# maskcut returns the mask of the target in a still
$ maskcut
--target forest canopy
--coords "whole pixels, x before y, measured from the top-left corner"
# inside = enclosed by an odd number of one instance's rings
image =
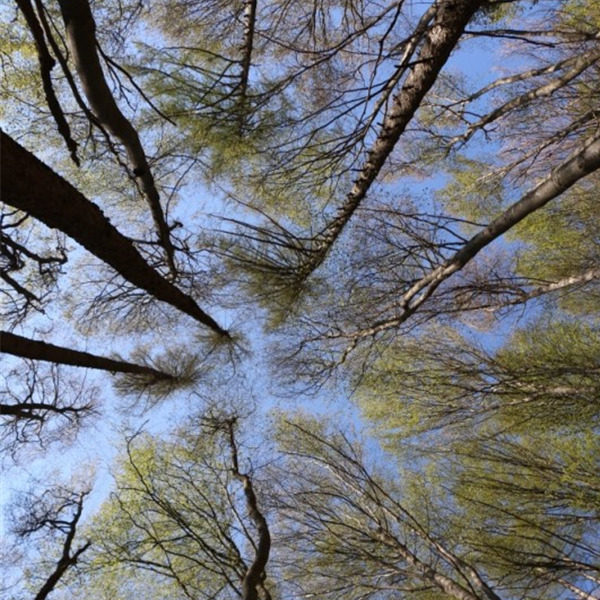
[[[0,217],[0,465],[4,487],[3,600],[75,598],[173,600],[274,600],[286,598],[452,600],[594,600],[600,592],[600,218],[600,5],[597,0],[435,0],[426,2],[349,0],[13,0],[0,7],[1,212]]]

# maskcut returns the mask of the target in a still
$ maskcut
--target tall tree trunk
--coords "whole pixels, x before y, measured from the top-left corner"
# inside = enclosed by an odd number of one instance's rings
[[[137,251],[130,239],[124,236],[114,227],[97,206],[33,155],[1,131],[1,141],[2,201],[29,214],[49,227],[61,230],[101,260],[113,267],[123,278],[149,293],[157,299],[169,303],[222,336],[229,335],[211,317],[201,310],[194,300],[165,279],[150,266]]]
[[[300,268],[299,278],[305,278],[322,263],[330,249],[357,208],[368,192],[390,154],[427,93],[433,85],[450,54],[457,44],[467,24],[484,2],[480,0],[438,0],[434,19],[426,34],[424,43],[399,92],[395,97],[391,108],[383,121],[380,132],[371,149],[343,205],[337,210],[337,214],[327,225],[316,238],[316,250]]]
[[[271,543],[271,539],[268,524],[263,514],[259,508],[251,477],[247,474],[240,472],[239,467],[237,447],[234,431],[235,418],[226,421],[224,425],[228,438],[232,459],[232,472],[235,477],[242,482],[248,513],[254,523],[258,533],[258,542],[254,544],[255,552],[254,559],[248,568],[242,580],[242,600],[258,600],[258,588],[262,586],[265,578],[265,571],[269,558]],[[263,587],[265,594],[270,598],[268,591]]]
[[[238,108],[239,112],[239,119],[240,133],[242,135],[246,119],[247,101],[247,93],[254,40],[257,0],[244,0],[243,17],[243,35],[240,84],[240,95]]]
[[[146,375],[161,379],[171,379],[172,376],[157,370],[145,366],[95,355],[85,352],[74,350],[40,341],[27,338],[5,331],[0,331],[0,352],[6,353],[25,358],[81,367],[97,369],[108,371]]]
[[[68,46],[72,53],[76,68],[85,94],[96,117],[110,132],[122,142],[125,148],[135,176],[139,178],[143,192],[150,207],[159,235],[160,242],[165,250],[171,272],[175,275],[174,250],[170,237],[170,232],[160,202],[160,198],[142,145],[136,130],[120,110],[105,79],[97,51],[96,26],[89,4],[87,0],[58,0],[65,25]]]

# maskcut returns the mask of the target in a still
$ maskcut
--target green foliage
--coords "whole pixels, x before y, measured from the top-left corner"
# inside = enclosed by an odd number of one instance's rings
[[[116,477],[116,490],[95,519],[90,530],[96,549],[91,565],[91,585],[95,585],[94,571],[101,568],[98,577],[104,582],[105,576],[120,593],[141,593],[146,591],[174,598],[185,597],[190,593],[218,594],[226,583],[226,577],[239,577],[239,552],[231,536],[235,536],[232,526],[236,518],[228,499],[230,480],[226,459],[219,458],[219,447],[214,438],[203,429],[197,420],[194,425],[179,431],[169,440],[161,440],[144,434],[130,440],[126,457],[122,459]]]

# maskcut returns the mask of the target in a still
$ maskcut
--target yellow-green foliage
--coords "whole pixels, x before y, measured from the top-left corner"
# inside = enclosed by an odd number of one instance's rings
[[[226,499],[228,478],[227,468],[218,457],[218,448],[213,437],[191,429],[179,431],[168,441],[141,434],[129,444],[129,455],[121,459],[116,476],[116,490],[105,503],[89,529],[97,550],[92,563],[102,568],[102,581],[106,576],[117,590],[130,590],[137,598],[139,593],[149,589],[160,591],[163,597],[180,597],[184,585],[190,590],[218,590],[223,581],[209,570],[203,569],[201,565],[214,559],[207,548],[213,548],[222,554],[221,560],[226,564],[232,549],[222,542],[233,517]],[[149,579],[145,575],[150,567],[156,575]]]
[[[467,220],[471,220],[477,223],[486,223],[503,210],[505,201],[504,194],[504,187],[500,177],[489,175],[490,167],[487,163],[461,157],[457,157],[450,172],[451,178],[448,184],[436,194],[436,198],[450,214],[456,214]],[[479,226],[472,226],[465,224],[465,230],[472,234],[479,230]]]
[[[600,231],[597,215],[597,200],[600,187],[600,177],[593,174],[579,185],[543,209],[533,214],[516,227],[510,234],[512,238],[523,241],[527,246],[521,253],[517,264],[520,274],[533,278],[551,280],[575,274],[596,265],[600,257],[597,241]]]

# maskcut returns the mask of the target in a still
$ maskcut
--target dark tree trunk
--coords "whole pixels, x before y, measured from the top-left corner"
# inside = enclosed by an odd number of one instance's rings
[[[98,54],[98,45],[95,32],[96,27],[88,0],[58,0],[65,25],[67,42],[72,53],[76,69],[82,84],[82,88],[95,116],[110,132],[122,142],[126,150],[134,175],[139,178],[141,187],[151,210],[161,244],[165,250],[169,266],[174,276],[176,272],[174,257],[175,251],[170,238],[170,233],[161,204],[160,199],[146,155],[136,130],[120,110],[105,79]]]
[[[221,335],[229,335],[211,317],[201,310],[194,300],[165,279],[150,266],[137,251],[130,239],[124,236],[113,226],[100,209],[60,176],[1,131],[1,141],[2,201],[29,214],[49,227],[61,230],[97,257],[111,266],[125,279],[160,300],[170,304]]]
[[[172,376],[145,366],[95,355],[85,352],[78,351],[40,341],[27,338],[5,331],[0,331],[0,352],[6,353],[25,358],[50,362],[57,364],[61,364],[98,369],[107,371],[148,375],[161,379],[168,379]]]

